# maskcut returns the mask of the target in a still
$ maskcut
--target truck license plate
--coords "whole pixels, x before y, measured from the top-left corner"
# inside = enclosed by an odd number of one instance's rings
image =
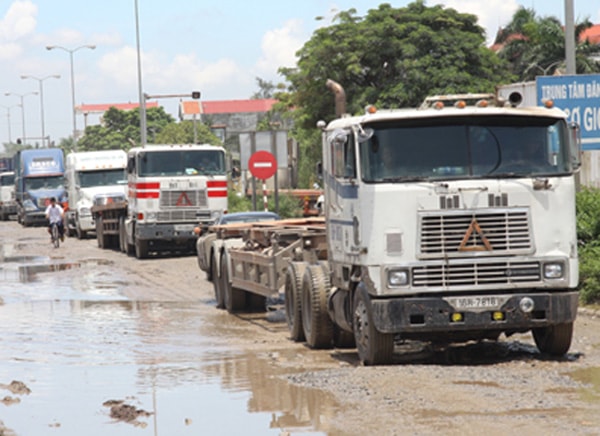
[[[473,296],[471,297],[447,297],[443,299],[450,304],[455,310],[477,311],[490,310],[498,310],[503,306],[510,297],[508,296]]]

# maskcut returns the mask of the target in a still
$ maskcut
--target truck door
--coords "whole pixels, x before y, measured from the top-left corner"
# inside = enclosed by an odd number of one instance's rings
[[[342,262],[349,261],[349,256],[358,254],[359,236],[356,218],[359,214],[358,191],[358,185],[356,179],[356,153],[353,133],[350,129],[346,130],[337,129],[327,134],[326,143],[329,157],[327,175],[325,195],[326,199],[325,203],[328,226],[328,237],[331,250],[330,256],[333,260]]]

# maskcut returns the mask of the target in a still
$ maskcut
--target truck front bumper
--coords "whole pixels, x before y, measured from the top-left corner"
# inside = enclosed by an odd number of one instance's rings
[[[478,296],[482,298],[493,297],[501,297],[503,305],[489,310],[481,307],[468,309],[454,307],[449,301],[457,301],[450,298],[436,297],[408,298],[371,299],[375,325],[378,330],[384,333],[408,333],[463,332],[477,330],[503,331],[508,332],[525,331],[535,328],[575,321],[578,304],[578,293],[574,291],[552,293],[540,293],[536,292],[505,295]],[[533,301],[533,306],[526,304]]]
[[[176,224],[172,223],[168,223],[164,224],[160,223],[137,223],[135,227],[135,238],[141,240],[145,240],[153,244],[157,244],[161,242],[166,242],[174,244],[184,244],[193,243],[195,248],[197,236],[194,232],[195,223],[180,223]]]

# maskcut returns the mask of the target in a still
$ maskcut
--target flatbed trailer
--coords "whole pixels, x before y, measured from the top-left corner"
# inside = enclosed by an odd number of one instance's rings
[[[97,204],[91,207],[91,212],[96,226],[97,242],[99,248],[113,248],[118,247],[121,251],[126,252],[128,248],[126,242],[124,222],[127,216],[127,201],[102,204]]]

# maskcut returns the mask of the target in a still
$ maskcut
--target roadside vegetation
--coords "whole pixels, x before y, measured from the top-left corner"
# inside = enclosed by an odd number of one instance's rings
[[[580,298],[581,302],[585,304],[600,304],[600,189],[592,188],[583,188],[577,195],[577,200],[576,204],[577,212],[577,234],[579,245],[578,249],[580,274],[579,280]]]

